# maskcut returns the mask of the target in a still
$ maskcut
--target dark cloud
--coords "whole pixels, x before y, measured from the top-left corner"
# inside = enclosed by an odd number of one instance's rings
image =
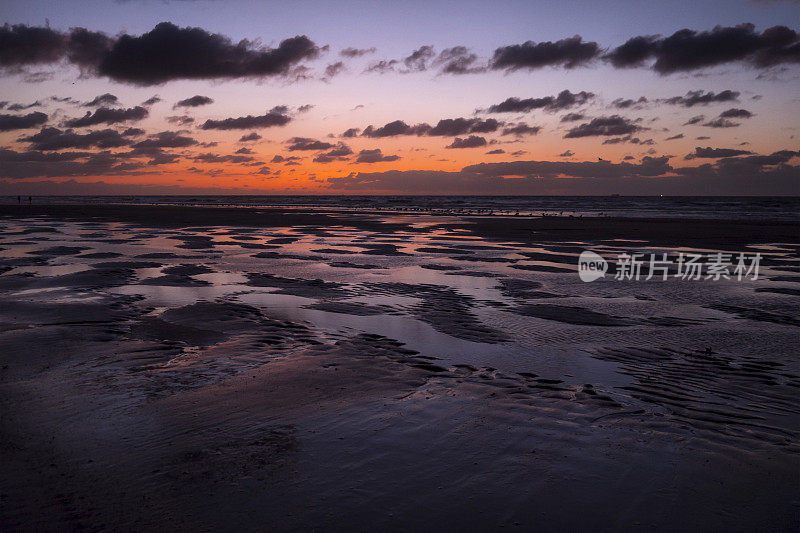
[[[50,177],[92,176],[103,175],[120,175],[134,173],[144,167],[144,163],[128,161],[125,156],[120,156],[107,151],[97,152],[45,152],[33,150],[22,152],[6,149],[0,149],[0,178],[23,179],[31,178]]]
[[[211,98],[206,96],[198,95],[182,100],[178,101],[173,107],[173,109],[180,107],[197,107],[210,104],[215,101]]]
[[[47,123],[48,117],[46,114],[39,112],[35,112],[25,115],[18,115],[0,114],[0,131],[7,131],[32,128]]]
[[[502,130],[502,135],[513,135],[518,136],[531,135],[535,135],[539,133],[542,127],[536,126],[531,126],[527,124],[523,123],[518,123],[518,124],[507,127]]]
[[[567,150],[558,155],[560,157],[571,157],[575,155],[575,153],[574,152],[570,150]]]
[[[96,74],[101,61],[106,57],[114,44],[114,39],[103,33],[88,30],[84,28],[73,28],[70,32],[68,38],[68,46],[66,51],[67,59],[72,63],[78,66],[83,72],[87,73]]]
[[[495,149],[490,151],[489,152],[488,150],[487,155],[491,155],[504,154],[505,152],[505,150],[501,149]]]
[[[404,135],[454,136],[472,133],[489,133],[497,131],[503,124],[495,119],[466,118],[460,117],[453,119],[442,119],[434,126],[424,123],[411,126],[401,120],[394,121],[378,128],[371,125],[364,129],[360,136],[376,138]],[[345,131],[344,137],[355,136],[356,129]]]
[[[381,60],[372,62],[364,71],[382,74],[389,72],[398,72],[402,74],[425,71],[433,67],[438,67],[440,74],[463,74],[483,72],[487,70],[487,65],[478,63],[478,56],[464,46],[457,46],[444,49],[437,55],[433,46],[425,45],[419,48],[406,57],[399,59]]]
[[[623,144],[624,143],[636,144],[646,146],[651,146],[656,143],[651,139],[643,140],[637,137],[634,137],[630,135],[627,135],[622,137],[617,137],[604,140],[602,144],[605,145]]]
[[[102,148],[113,148],[130,145],[131,141],[116,130],[108,129],[93,131],[83,134],[76,133],[72,130],[63,131],[53,127],[43,127],[41,131],[33,135],[21,138],[20,141],[31,143],[30,150],[50,151],[68,149],[85,149],[93,147]]]
[[[162,22],[149,32],[137,37],[129,35],[121,35],[99,64],[99,73],[117,81],[143,85],[151,85],[179,79],[210,79],[275,76],[287,74],[293,66],[306,59],[313,59],[319,55],[321,49],[305,35],[282,40],[276,48],[257,47],[253,42],[244,40],[234,44],[227,36],[210,33],[200,28],[181,28],[169,22]]]
[[[456,137],[451,144],[445,147],[449,149],[468,148],[473,148],[485,146],[488,144],[484,137],[477,136],[473,136],[475,135],[464,138]]]
[[[745,119],[755,116],[752,113],[744,109],[736,108],[731,108],[723,112],[716,118],[702,125],[705,126],[715,128],[731,128],[740,126],[741,124],[728,119],[734,118]],[[701,121],[704,117],[700,116],[692,119],[693,124]]]
[[[0,161],[7,162],[29,162],[33,163],[50,162],[58,162],[73,161],[91,156],[92,152],[69,152],[47,153],[39,151],[31,150],[23,152],[19,152],[8,149],[0,149]]]
[[[527,112],[537,109],[543,109],[549,112],[557,112],[585,104],[594,98],[594,94],[590,92],[582,91],[574,93],[568,90],[563,90],[556,96],[548,96],[537,98],[529,98],[523,99],[511,97],[500,103],[493,105],[488,108],[487,112],[492,113],[501,113],[512,112],[516,113]]]
[[[786,150],[781,150],[768,155],[752,155],[745,157],[739,157],[735,159],[724,159],[720,162],[723,164],[735,165],[741,163],[762,167],[779,165],[783,163],[788,163],[793,157],[800,157],[800,151]]]
[[[336,62],[326,66],[323,79],[325,80],[329,80],[346,70],[344,63],[341,61]]]
[[[126,109],[122,108],[116,108],[100,107],[93,113],[89,111],[82,117],[65,121],[65,125],[71,127],[83,127],[101,124],[112,124],[130,121],[140,121],[147,117],[149,113],[147,109],[140,106]]]
[[[352,149],[347,145],[343,143],[338,143],[334,148],[327,152],[318,154],[313,160],[314,162],[321,163],[329,163],[335,161],[346,161],[348,156],[353,154]]]
[[[718,93],[711,91],[706,92],[700,91],[690,91],[684,96],[678,96],[661,100],[667,104],[678,105],[688,108],[698,105],[706,105],[715,103],[736,101],[741,93],[731,90],[724,90]]]
[[[198,144],[196,140],[190,137],[183,135],[179,132],[171,131],[165,131],[149,136],[151,137],[132,146],[135,148],[182,148],[192,146]]]
[[[426,71],[429,66],[429,62],[436,56],[433,46],[429,45],[424,45],[417,49],[407,56],[401,59],[381,60],[371,63],[364,72],[384,74],[390,72],[398,72],[404,74]]]
[[[147,142],[143,143],[138,143],[132,147],[132,150],[126,153],[119,153],[115,154],[117,157],[129,159],[134,158],[148,158],[148,165],[161,165],[175,163],[180,161],[180,157],[176,154],[166,152],[159,146],[156,143]]]
[[[211,153],[204,153],[191,157],[192,160],[204,163],[233,163],[237,164],[248,163],[254,161],[253,157],[245,155],[223,155]]]
[[[434,62],[434,64],[440,67],[440,72],[446,74],[471,74],[483,72],[487,70],[487,66],[478,64],[478,56],[474,53],[470,52],[468,48],[464,46],[455,46],[457,47],[447,48],[441,52]]]
[[[800,62],[800,45],[798,45],[798,33],[784,26],[776,26],[765,30],[760,34],[756,33],[752,24],[742,24],[735,27],[716,27],[710,32],[699,33],[687,30],[677,32],[662,42],[654,68],[661,73],[666,73],[684,70],[691,70],[733,61],[746,60],[755,66],[761,68],[783,63],[793,63]]]
[[[625,99],[619,98],[612,101],[611,106],[618,109],[640,108],[644,104],[648,103],[648,99],[643,96],[636,100],[630,99]]]
[[[575,138],[591,136],[606,136],[627,135],[641,130],[642,128],[634,123],[629,119],[616,115],[606,117],[600,117],[592,119],[591,121],[572,128],[563,136],[566,138]]]
[[[251,155],[255,153],[250,149],[246,147],[242,147],[235,151],[235,154],[246,155]]]
[[[640,163],[599,161],[594,162],[540,161],[518,161],[480,164],[467,166],[456,172],[432,171],[404,171],[392,170],[384,172],[354,173],[344,177],[332,177],[327,180],[333,189],[372,191],[394,191],[402,193],[425,190],[435,194],[566,194],[608,194],[609,187],[620,183],[651,184],[654,176],[662,176],[673,170],[666,157],[654,158],[645,156]],[[623,179],[645,177],[646,181]]]
[[[300,113],[305,113],[309,111],[315,107],[313,104],[306,104],[299,106],[297,110]]]
[[[275,163],[284,163],[287,165],[300,164],[296,162],[303,158],[296,156],[292,156],[286,157],[279,155],[275,155],[270,162]]]
[[[251,133],[243,135],[239,140],[238,142],[244,142],[257,141],[262,139],[263,137],[257,133],[255,132],[251,132]]]
[[[356,160],[357,163],[367,163],[388,162],[400,160],[400,156],[394,155],[384,156],[380,149],[373,149],[371,150],[362,150],[360,151]]]
[[[382,60],[372,63],[363,71],[369,73],[373,73],[384,74],[388,72],[394,71],[395,67],[400,61],[392,59],[394,60]]]
[[[758,167],[775,166],[787,163],[793,158],[800,157],[800,151],[783,150],[767,155],[750,155],[746,157],[729,158],[725,158],[719,161],[720,165],[734,168],[740,165],[745,165]]]
[[[374,47],[364,49],[360,49],[349,47],[340,51],[340,56],[348,58],[354,58],[363,56],[369,54],[374,53],[377,49]]]
[[[688,155],[683,159],[690,160],[700,158],[721,158],[752,154],[752,152],[744,150],[720,148],[704,147],[696,147],[694,152]]]
[[[205,130],[214,129],[226,130],[241,129],[250,129],[265,128],[277,126],[282,126],[290,122],[291,118],[284,114],[271,111],[264,115],[258,116],[249,115],[244,117],[230,118],[219,120],[208,120],[200,127]]]
[[[754,116],[754,114],[747,110],[738,108],[731,108],[719,114],[720,118],[742,118],[746,119]]]
[[[400,120],[396,120],[378,128],[375,128],[371,125],[364,129],[361,135],[365,137],[370,137],[374,138],[387,137],[402,135],[421,135],[428,132],[431,128],[428,124],[420,124],[415,126],[411,126]]]
[[[12,111],[18,111],[27,110],[36,107],[40,107],[42,106],[41,102],[37,100],[33,103],[24,105],[19,103],[11,104],[7,106],[7,110]]]
[[[79,102],[71,97],[65,97],[51,96],[49,100],[60,103],[65,103],[78,104]],[[7,102],[0,102],[0,110],[3,106],[1,104],[6,103],[7,105]]]
[[[665,141],[677,140],[680,139],[684,138],[684,134],[680,133],[673,136],[666,138]]]
[[[746,23],[731,27],[716,26],[713,30],[700,32],[687,29],[680,30],[665,38],[646,36],[634,37],[603,57],[619,68],[640,66],[650,59],[655,59],[653,69],[662,74],[685,71],[714,66],[736,61],[745,61],[757,68],[764,68],[783,63],[800,63],[800,40],[796,32],[784,26],[775,26],[758,33],[753,24]]]
[[[116,81],[141,85],[152,85],[179,79],[219,79],[285,76],[290,79],[308,78],[308,69],[300,63],[318,57],[327,47],[319,47],[305,35],[282,40],[276,48],[260,46],[259,41],[242,40],[236,43],[224,35],[211,33],[201,28],[182,28],[164,21],[148,32],[138,36],[125,34],[115,37],[81,28],[61,32],[47,28],[7,24],[0,28],[0,68],[15,72],[27,66],[56,63],[65,59],[80,68],[83,74],[106,76]],[[718,65],[733,61],[743,61],[757,68],[800,62],[800,39],[797,32],[785,26],[775,26],[758,33],[751,23],[732,27],[717,27],[710,31],[681,30],[666,38],[655,36],[636,36],[601,57],[617,68],[640,66],[653,59],[653,69],[663,74]],[[483,62],[464,45],[445,49],[437,55],[431,45],[422,46],[403,58],[377,61],[366,68],[368,72],[422,72],[436,65],[444,74],[462,74],[480,72],[490,69],[512,71],[520,69],[537,69],[549,66],[571,68],[582,66],[601,56],[601,50],[597,43],[584,41],[579,35],[561,40],[536,43],[532,41],[496,48],[489,63]],[[346,48],[340,51],[341,57],[354,58],[374,52],[374,48],[363,49]],[[46,72],[28,73],[30,81],[40,81],[50,75]],[[336,61],[328,66],[339,72]]]
[[[621,68],[626,68],[642,66],[646,60],[651,57],[658,46],[658,36],[638,36],[630,39],[625,43],[603,56],[604,59],[611,62],[614,67]]]
[[[186,125],[194,123],[195,118],[185,115],[181,115],[179,116],[166,116],[166,120],[168,123],[180,125]]]
[[[331,157],[342,157],[354,154],[353,153],[352,149],[344,143],[340,142],[331,150],[325,154]]]
[[[597,57],[601,50],[596,42],[583,42],[581,36],[576,36],[554,42],[549,41],[537,43],[529,41],[519,45],[511,45],[495,49],[490,68],[512,71],[520,69],[536,69],[548,66],[562,66],[569,69],[584,65]]]
[[[294,137],[289,140],[290,145],[288,147],[288,151],[303,151],[326,150],[332,148],[334,145],[330,143],[309,138],[299,137]]]
[[[347,159],[345,158],[338,158],[330,156],[324,153],[321,153],[314,157],[312,161],[318,163],[330,163],[342,159]]]
[[[49,28],[33,27],[22,24],[12,25],[6,24],[0,28],[0,67],[11,68],[29,65],[53,63],[63,58],[67,43],[67,38],[62,34]]]
[[[405,57],[402,61],[407,70],[402,72],[418,72],[427,70],[428,65],[427,64],[430,59],[434,57],[435,53],[432,46],[428,45],[425,45],[412,52],[409,56]]]
[[[497,131],[501,124],[500,122],[494,119],[489,119],[483,120],[475,118],[463,118],[459,117],[454,119],[443,119],[438,122],[436,126],[424,132],[426,134],[432,136],[451,136],[462,135],[470,133],[489,133]],[[418,131],[422,132],[425,129],[418,126]]]
[[[113,39],[100,32],[94,32],[81,28],[72,28],[69,33],[58,32],[47,27],[30,27],[23,24],[13,26],[6,24],[0,30],[0,67],[18,69],[25,66],[58,62],[65,58],[86,73],[95,73],[97,66],[113,44]],[[47,73],[36,73],[33,75],[41,75]]]
[[[732,121],[721,117],[719,117],[708,122],[703,123],[703,126],[714,128],[731,128],[740,126],[741,124]]]
[[[114,105],[118,103],[118,98],[114,95],[109,93],[105,93],[96,97],[92,100],[83,104],[84,107],[94,107],[102,105]]]
[[[143,102],[142,106],[150,106],[162,101],[162,99],[157,96],[154,95],[154,96],[150,98]]]
[[[698,115],[691,118],[686,122],[682,125],[695,125],[705,120],[705,116],[703,115]]]
[[[676,173],[687,178],[702,179],[704,184],[712,181],[728,184],[740,184],[740,189],[734,192],[740,193],[761,194],[795,194],[800,174],[800,166],[788,164],[789,160],[800,155],[800,152],[784,150],[767,155],[752,155],[740,157],[721,158],[714,164],[708,163],[695,167],[687,167],[675,169]]]
[[[360,128],[351,128],[347,130],[342,134],[342,137],[347,138],[353,138],[358,136],[360,132]]]
[[[656,158],[645,156],[640,164],[616,163],[603,160],[595,162],[561,162],[539,161],[526,161],[502,163],[484,163],[464,167],[461,172],[470,172],[480,176],[491,177],[507,177],[512,176],[535,177],[549,177],[553,178],[561,176],[592,178],[623,177],[646,177],[663,175],[672,169],[667,156]]]
[[[560,122],[573,122],[585,119],[587,117],[582,113],[567,113],[561,117]]]

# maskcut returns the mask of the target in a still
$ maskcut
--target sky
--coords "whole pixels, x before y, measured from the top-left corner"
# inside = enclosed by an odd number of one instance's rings
[[[800,3],[796,0],[593,1],[279,2],[199,0],[121,0],[55,2],[13,0],[0,3],[0,194],[345,194],[800,195],[800,35]]]

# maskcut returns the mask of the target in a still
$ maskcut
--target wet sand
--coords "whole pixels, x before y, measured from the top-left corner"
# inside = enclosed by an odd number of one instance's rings
[[[699,220],[479,217],[162,206],[32,206],[0,206],[0,522],[5,530],[309,530],[518,530],[791,531],[800,527],[800,362],[797,358],[800,231],[796,223]],[[762,276],[757,280],[719,282],[578,280],[577,255],[585,247],[604,253],[692,250],[762,253]]]
[[[706,247],[713,246],[730,248],[750,244],[770,242],[797,242],[799,225],[790,221],[639,218],[609,217],[559,217],[469,216],[465,217],[450,217],[442,223],[443,227],[464,230],[483,238],[528,243],[578,240],[587,241],[601,241],[607,239],[645,240],[653,244]],[[350,227],[373,231],[391,232],[398,229],[409,230],[407,223],[385,220],[392,216],[377,211],[354,213],[321,208],[306,210],[302,209],[219,207],[155,205],[26,205],[0,204],[0,217],[44,216],[59,219],[134,223],[158,228],[222,226],[267,228],[272,227],[311,226],[328,227],[344,224]],[[410,215],[424,221],[426,214]]]

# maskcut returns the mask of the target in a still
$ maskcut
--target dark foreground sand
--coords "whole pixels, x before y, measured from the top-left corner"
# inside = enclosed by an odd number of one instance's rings
[[[608,219],[545,219],[425,217],[159,206],[0,206],[0,528],[4,531],[296,530],[795,531],[800,527],[800,364],[797,359],[800,231],[792,223]],[[680,247],[764,253],[764,275],[757,281],[713,283],[579,282],[574,267],[577,252],[596,245],[610,252]]]

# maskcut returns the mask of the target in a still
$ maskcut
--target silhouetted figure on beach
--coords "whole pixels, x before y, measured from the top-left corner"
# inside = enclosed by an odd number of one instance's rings
[[[33,203],[32,202],[32,198],[30,195],[28,198],[29,204]]]
[[[18,204],[21,204],[21,196],[18,196]]]

